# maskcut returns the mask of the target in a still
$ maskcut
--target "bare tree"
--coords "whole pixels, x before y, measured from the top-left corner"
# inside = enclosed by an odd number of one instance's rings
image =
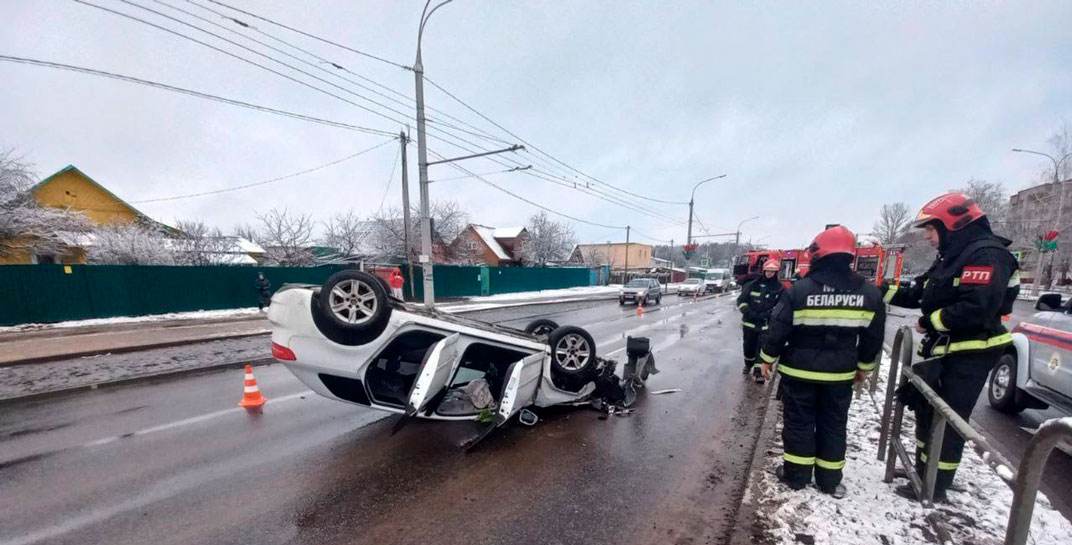
[[[98,228],[94,233],[94,242],[87,250],[87,258],[90,263],[116,265],[176,265],[176,255],[172,241],[155,229],[136,223],[131,224],[111,225]]]
[[[373,217],[369,242],[377,258],[401,258],[405,257],[404,242],[405,229],[402,211],[396,208],[388,208]],[[455,201],[439,201],[431,203],[429,211],[432,219],[433,241],[453,241],[468,224],[468,215]],[[421,248],[419,221],[419,209],[415,207],[411,211],[411,223],[409,231],[412,254],[407,258],[414,261]]]
[[[185,220],[178,220],[176,226],[177,230],[181,232],[172,242],[176,254],[175,258],[176,264],[193,265],[199,266],[228,263],[230,255],[236,251],[236,240],[225,236],[219,228],[211,227],[201,221]]]
[[[308,266],[313,264],[314,257],[310,249],[313,238],[313,230],[314,224],[311,216],[304,214],[293,214],[284,209],[273,209],[265,213],[256,215],[262,226],[257,232],[257,242],[265,248],[266,262],[281,266]]]
[[[259,242],[259,234],[254,226],[247,223],[235,226],[232,231],[233,236],[245,239],[252,242]]]
[[[569,257],[569,253],[576,242],[574,231],[568,223],[558,222],[551,219],[546,212],[542,211],[530,217],[527,228],[528,234],[528,239],[524,245],[522,253],[523,261],[540,265],[544,265],[548,262],[565,260]]]
[[[367,247],[372,233],[372,222],[362,220],[351,210],[344,214],[340,213],[333,215],[329,220],[324,222],[325,232],[322,241],[324,245],[337,249],[343,257],[347,257],[362,254],[362,248]]]
[[[1007,216],[1009,205],[1009,199],[1002,182],[994,183],[981,180],[969,179],[966,185],[958,190],[966,195],[976,202],[987,215],[992,225],[997,229],[1003,229]]]
[[[884,204],[881,209],[879,218],[873,225],[873,235],[877,238],[878,242],[884,246],[889,246],[900,242],[908,227],[910,218],[910,212],[906,205],[899,201],[898,203]]]
[[[1051,155],[1054,155],[1058,160],[1072,152],[1072,125],[1068,120],[1064,120],[1061,125],[1047,141],[1051,148]],[[1060,180],[1067,180],[1072,178],[1072,159],[1067,159],[1060,164],[1059,177]],[[1053,180],[1053,168],[1048,166],[1042,181],[1047,183]]]
[[[89,231],[92,223],[81,213],[65,209],[43,207],[38,204],[29,191],[36,178],[31,165],[9,150],[0,152],[0,256],[7,256],[23,251],[33,254],[63,254],[67,249],[72,237]]]

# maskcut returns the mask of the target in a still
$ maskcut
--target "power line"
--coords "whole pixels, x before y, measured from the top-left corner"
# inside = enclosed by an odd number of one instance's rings
[[[429,78],[424,77],[424,80],[475,114],[524,144],[529,148],[543,155],[574,172],[587,178],[616,190],[638,198],[666,204],[688,204],[678,201],[669,201],[637,194],[598,179],[583,172],[569,165],[546,152],[517,135],[474,108]]]
[[[394,157],[390,174],[377,212],[377,217],[382,211],[387,197],[390,191],[396,170],[399,163],[401,152],[401,145]]]
[[[412,69],[405,65],[350,47],[335,42],[286,25],[256,14],[240,9],[217,0],[207,0],[210,2],[244,14],[254,18],[302,35],[334,46],[374,60],[407,70]]]
[[[585,224],[605,228],[622,230],[627,228],[623,226],[616,226],[603,224],[581,219],[547,207],[512,192],[482,177],[455,163],[449,163],[449,165],[512,197],[543,210],[562,217]],[[429,149],[429,152],[441,159],[445,157]]]
[[[113,79],[146,86],[204,99],[283,116],[319,124],[382,136],[391,136],[393,133],[376,129],[349,124],[268,107],[211,94],[120,74],[79,66],[14,56],[0,55],[0,61],[37,66],[69,71]]]
[[[640,231],[635,228],[631,228],[631,232],[649,240],[660,243],[665,243],[669,244],[670,240],[656,238],[646,234]]]
[[[524,168],[515,167],[513,168],[481,173],[474,175],[467,175],[432,179],[428,181],[428,183],[453,181],[465,179],[471,179],[477,176],[488,176],[515,172],[525,170]]]
[[[134,201],[130,204],[140,204],[170,201],[213,195],[232,191],[236,191],[269,184],[304,175],[333,166],[365,154],[396,141],[397,136],[376,145],[339,159],[310,168],[271,179],[230,187],[210,191]]]
[[[406,100],[403,101],[348,79],[336,76],[376,95],[401,105],[410,107],[416,102],[413,98],[363,75],[352,71],[335,61],[328,59],[264,31],[251,24],[199,3],[194,0],[185,0],[186,2],[246,29],[253,31],[267,38],[306,55],[333,68],[350,74],[368,83]],[[513,144],[482,131],[477,127],[444,111],[428,106],[428,110],[442,115],[469,128],[469,130],[435,119],[425,119],[430,123],[436,123],[492,141],[508,145]],[[236,31],[228,29],[232,32],[281,53],[285,53]],[[217,24],[184,11],[185,13],[216,26],[222,26]],[[168,5],[160,0],[154,1]]]
[[[316,86],[278,71],[266,66],[187,35],[126,13],[118,11],[83,0],[72,0],[72,1],[111,13],[158,29],[190,41],[267,71],[281,77],[337,99],[398,124],[405,124],[403,122]],[[327,81],[282,63],[294,70],[313,77],[322,81]],[[326,82],[352,94],[357,94],[328,82]],[[141,8],[150,11],[154,11],[149,8]],[[221,37],[222,40],[235,43]],[[161,13],[162,16],[174,19]],[[128,3],[128,0],[120,0]]]

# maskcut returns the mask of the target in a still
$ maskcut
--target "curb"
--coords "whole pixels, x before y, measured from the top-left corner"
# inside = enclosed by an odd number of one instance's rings
[[[779,403],[774,399],[777,391],[777,385],[775,381],[769,383],[772,389],[767,399],[767,405],[760,420],[760,432],[757,436],[747,476],[744,493],[741,498],[728,541],[728,545],[750,545],[755,542],[753,533],[756,510],[758,510],[757,500],[759,496],[757,489],[759,479],[757,478],[762,471],[767,457],[765,447],[773,438],[775,426],[767,424],[775,421]]]
[[[85,351],[44,356],[29,358],[6,362],[0,362],[0,368],[13,367],[30,364],[45,363],[55,361],[80,358],[105,354],[117,354],[135,352],[144,350],[173,347],[196,343],[245,338],[266,335],[270,335],[270,331],[258,331],[256,332],[249,332],[206,337],[197,339],[173,340],[145,344],[121,346],[113,349]]]
[[[232,362],[202,367],[181,369],[153,374],[134,376],[112,381],[107,381],[77,386],[44,392],[38,392],[20,396],[0,399],[0,406],[13,403],[32,402],[56,397],[60,397],[82,391],[129,385],[157,380],[169,380],[183,376],[189,376],[208,373],[226,369],[241,369],[247,364],[257,367],[277,362],[274,358],[267,356],[262,358],[237,362]]]

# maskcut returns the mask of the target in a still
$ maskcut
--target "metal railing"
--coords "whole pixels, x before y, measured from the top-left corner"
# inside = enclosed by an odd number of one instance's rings
[[[911,329],[906,326],[899,329],[894,340],[880,429],[880,442],[877,459],[887,461],[884,482],[891,483],[895,476],[897,459],[901,462],[912,486],[925,506],[932,506],[942,445],[944,441],[947,424],[971,446],[988,466],[1013,490],[1014,495],[1004,545],[1024,545],[1027,539],[1040,480],[1045,463],[1052,450],[1063,440],[1072,440],[1072,417],[1054,419],[1044,423],[1030,442],[1017,469],[989,443],[983,435],[949,407],[924,379],[912,371],[913,341]],[[916,470],[914,461],[900,440],[905,405],[895,395],[899,378],[904,382],[911,383],[933,409],[924,476],[920,476]],[[872,378],[871,393],[875,391],[876,384]]]

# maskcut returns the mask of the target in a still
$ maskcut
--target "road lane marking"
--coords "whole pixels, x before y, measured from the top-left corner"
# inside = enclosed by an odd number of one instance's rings
[[[86,448],[100,446],[125,438],[141,436],[182,427],[211,420],[231,413],[244,412],[242,407],[234,407],[172,422],[138,430],[133,432],[103,438],[80,445],[80,447]],[[290,395],[269,399],[268,404],[276,404],[292,400],[314,393],[310,390],[304,390]]]

